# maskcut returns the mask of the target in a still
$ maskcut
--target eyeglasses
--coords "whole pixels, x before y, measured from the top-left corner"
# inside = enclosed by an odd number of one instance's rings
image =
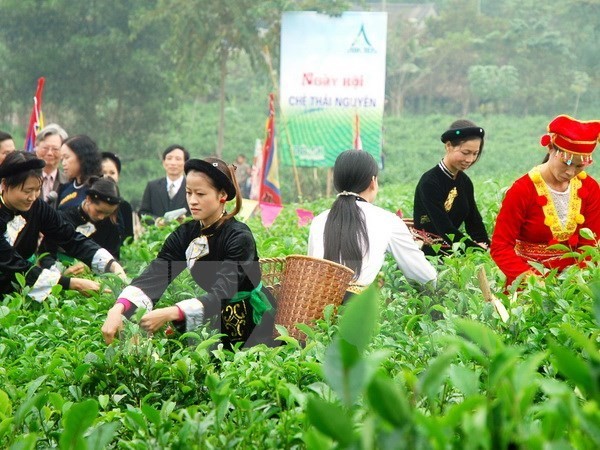
[[[38,147],[38,150],[42,152],[48,152],[50,151],[56,153],[60,151],[60,147],[53,147],[42,146]]]

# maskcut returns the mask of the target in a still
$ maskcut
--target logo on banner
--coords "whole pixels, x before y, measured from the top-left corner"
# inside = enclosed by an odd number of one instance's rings
[[[363,24],[362,23],[360,29],[351,46],[348,51],[350,53],[376,53],[375,48],[371,44],[368,38]]]

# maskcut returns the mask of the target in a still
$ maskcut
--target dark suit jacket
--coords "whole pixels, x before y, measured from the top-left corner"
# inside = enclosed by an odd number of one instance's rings
[[[167,184],[166,177],[154,180],[148,182],[144,192],[142,202],[139,211],[139,215],[149,215],[155,218],[163,216],[167,212],[181,208],[185,208],[188,215],[190,212],[187,203],[185,191],[185,178],[173,199],[169,199],[167,191]]]

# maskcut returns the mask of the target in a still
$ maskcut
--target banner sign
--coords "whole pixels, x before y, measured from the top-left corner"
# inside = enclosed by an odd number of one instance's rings
[[[355,147],[358,138],[363,148],[379,160],[381,149],[382,121],[384,108],[387,16],[386,12],[345,12],[339,18],[313,12],[288,12],[283,14],[281,31],[280,106],[283,121],[279,143],[281,161],[290,166],[293,156],[296,166],[313,167],[331,167],[340,152]],[[357,135],[357,123],[360,123],[360,136]]]

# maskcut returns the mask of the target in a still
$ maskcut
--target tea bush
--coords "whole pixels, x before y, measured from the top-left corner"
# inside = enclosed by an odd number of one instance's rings
[[[504,279],[487,252],[474,252],[437,263],[439,277],[437,289],[415,287],[408,282],[389,259],[382,270],[385,283],[380,290],[371,289],[337,312],[330,307],[312,329],[306,328],[305,344],[283,333],[284,345],[271,349],[263,346],[232,352],[222,350],[214,333],[206,329],[182,335],[159,333],[150,338],[141,333],[135,321],[128,322],[120,340],[106,347],[99,329],[116,296],[106,293],[84,296],[58,288],[40,305],[21,293],[9,295],[0,304],[0,448],[120,449],[311,448],[385,449],[474,448],[600,448],[600,255],[597,247],[589,247],[585,269],[572,268],[561,274],[549,272],[543,283],[532,277],[520,292],[504,292]],[[299,227],[293,206],[288,204],[270,229],[263,228],[257,216],[247,221],[255,234],[260,256],[278,256],[306,252],[308,227]],[[173,226],[162,229],[153,228],[122,251],[127,271],[134,276],[151,260]],[[412,190],[401,185],[383,186],[377,202],[390,210],[412,211]],[[502,192],[494,181],[476,184],[482,215],[491,225]],[[475,276],[480,267],[485,267],[492,289],[511,313],[508,322],[502,322],[492,306],[484,301]],[[169,304],[198,293],[183,273],[166,292],[163,302]],[[301,206],[318,213],[330,206],[331,199],[322,199]],[[100,277],[104,285],[118,292],[123,282],[110,275]]]

